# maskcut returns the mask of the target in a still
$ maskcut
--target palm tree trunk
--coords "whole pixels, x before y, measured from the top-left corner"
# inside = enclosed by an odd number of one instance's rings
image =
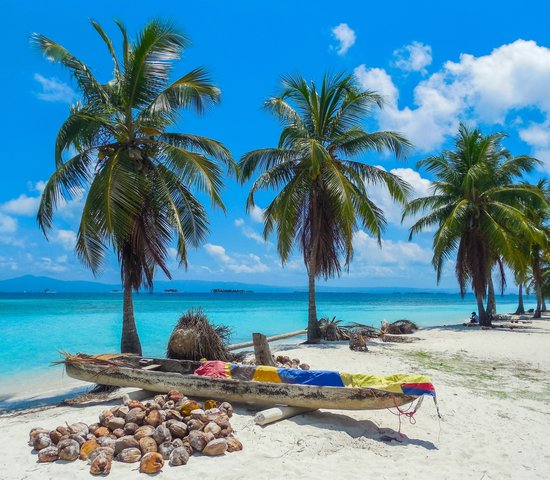
[[[545,295],[541,294],[542,302],[541,307],[541,311],[546,313],[547,309],[544,296]]]
[[[478,312],[480,325],[483,326],[491,326],[491,319],[487,313],[484,306],[483,296],[482,292],[475,292],[476,299],[478,307]]]
[[[315,274],[311,264],[310,265],[308,276],[309,280],[309,291],[308,316],[307,343],[319,343],[321,337],[321,333],[318,322],[317,317],[316,303],[315,280]]]
[[[129,282],[125,281],[124,287],[123,304],[123,321],[122,326],[121,349],[121,353],[132,353],[142,355],[142,349],[136,327],[134,315],[132,288]]]
[[[524,305],[523,300],[523,285],[524,284],[520,283],[518,289],[518,306],[515,313],[516,315],[520,315],[525,313]]]
[[[488,293],[487,306],[486,311],[488,316],[492,319],[496,314],[496,300],[493,281],[491,275],[489,275],[488,282]]]
[[[532,268],[533,278],[535,286],[535,291],[537,299],[537,304],[533,317],[534,319],[541,318],[542,300],[543,302],[542,289],[542,275],[540,265],[540,258],[538,246],[533,249],[532,260]]]

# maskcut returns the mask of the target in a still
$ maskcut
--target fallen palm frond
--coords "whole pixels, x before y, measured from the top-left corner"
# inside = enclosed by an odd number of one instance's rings
[[[381,334],[388,334],[397,335],[414,333],[419,328],[416,324],[409,320],[403,319],[389,323],[386,321],[382,322],[380,330]]]
[[[139,357],[127,354],[108,354],[90,355],[81,353],[73,354],[63,351],[58,352],[65,357],[63,360],[52,362],[52,365],[67,364],[71,364],[75,365],[82,364],[90,364],[101,365],[107,367],[131,367],[136,366]]]
[[[231,334],[230,328],[226,326],[216,326],[212,325],[202,310],[201,308],[189,310],[181,316],[170,337],[167,348],[167,358],[183,360],[200,360],[203,358],[210,360],[219,360],[228,361],[232,359],[227,347],[226,343]]]
[[[351,331],[355,331],[361,334],[362,336],[374,338],[380,336],[381,332],[378,328],[368,325],[355,322],[350,324],[343,327]]]
[[[403,336],[400,334],[396,335],[388,334],[383,334],[379,337],[383,342],[400,343],[411,343],[418,340],[420,339],[417,337],[413,337]]]
[[[323,339],[329,341],[336,341],[349,340],[350,336],[349,329],[346,327],[340,325],[343,320],[336,320],[336,316],[331,319],[327,318],[321,318],[319,321],[319,326],[321,330]]]

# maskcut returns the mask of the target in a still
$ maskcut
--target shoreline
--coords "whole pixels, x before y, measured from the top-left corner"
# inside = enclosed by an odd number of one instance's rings
[[[549,459],[545,444],[550,423],[550,354],[547,347],[550,336],[550,316],[515,330],[493,329],[484,331],[460,326],[423,329],[413,334],[421,340],[411,343],[369,342],[369,352],[353,352],[344,344],[300,345],[286,343],[272,350],[300,359],[314,368],[387,375],[403,372],[428,374],[435,385],[442,419],[438,419],[434,404],[426,398],[416,414],[414,424],[385,410],[365,411],[322,410],[301,415],[264,427],[255,426],[251,417],[261,408],[236,404],[232,423],[244,447],[243,451],[214,459],[195,455],[185,467],[163,467],[162,478],[175,480],[183,476],[211,478],[239,479],[249,477],[251,470],[258,479],[307,478],[360,478],[367,471],[376,478],[499,479],[543,479],[548,471]],[[0,417],[0,435],[9,439],[0,466],[14,478],[70,480],[90,479],[89,466],[84,462],[39,464],[27,443],[29,429],[33,427],[51,428],[76,421],[93,423],[106,405],[116,405],[120,400],[102,404],[70,406],[65,405]],[[140,478],[135,465],[114,462],[110,477],[114,480]]]
[[[70,378],[66,375],[62,366],[56,367],[56,371],[44,376],[46,369],[35,369],[22,376],[20,373],[11,375],[2,379],[3,384],[10,383],[10,389],[0,387],[0,417],[14,413],[18,413],[39,407],[53,406],[63,401],[85,393],[92,388],[91,384]],[[292,339],[284,339],[269,343],[274,352],[284,352],[290,349],[304,347],[306,345],[301,345],[305,338],[305,334]],[[440,330],[455,331],[478,331],[479,327],[468,327],[461,323],[424,327],[420,329],[412,335],[418,337],[421,332],[428,332]],[[29,389],[28,379],[39,373],[43,379],[39,382],[34,382]],[[14,391],[11,387],[14,383],[9,382],[11,377],[16,383],[25,386],[23,390]],[[323,342],[319,345],[344,345],[348,342]],[[379,342],[370,342],[368,344],[379,345]],[[541,320],[550,319],[550,314]],[[52,389],[51,382],[57,384]],[[246,351],[252,351],[248,349],[242,349]],[[496,330],[501,330],[497,326]]]

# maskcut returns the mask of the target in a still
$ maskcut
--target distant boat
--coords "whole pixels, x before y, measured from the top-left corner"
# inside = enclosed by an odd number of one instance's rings
[[[48,294],[55,294],[59,292],[52,290],[51,290],[47,288],[43,290],[43,293]]]
[[[170,289],[166,289],[165,288],[164,293],[178,293],[178,289],[175,289],[171,288]]]
[[[114,289],[109,292],[111,293],[121,293],[121,290]]]
[[[235,289],[221,289],[217,288],[210,291],[213,293],[253,293],[255,292],[251,290]]]

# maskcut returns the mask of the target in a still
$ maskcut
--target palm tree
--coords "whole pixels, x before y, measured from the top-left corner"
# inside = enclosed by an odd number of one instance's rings
[[[278,147],[251,151],[242,157],[239,164],[241,182],[247,181],[257,169],[261,173],[252,185],[247,202],[249,211],[255,204],[255,193],[262,189],[271,189],[279,191],[265,211],[264,234],[266,239],[276,228],[277,248],[283,264],[288,260],[296,242],[303,255],[309,281],[308,342],[318,342],[321,335],[317,320],[315,293],[315,279],[320,276],[327,278],[340,274],[343,266],[348,267],[353,254],[352,235],[361,226],[379,239],[386,223],[383,213],[368,196],[370,186],[378,184],[386,185],[392,197],[399,202],[404,202],[409,190],[408,184],[398,177],[380,168],[350,159],[366,152],[392,150],[399,158],[410,145],[405,138],[394,132],[366,132],[360,124],[373,108],[382,106],[382,98],[373,91],[360,91],[352,75],[324,75],[319,89],[314,82],[309,83],[300,76],[287,76],[282,79],[282,94],[267,100],[265,107],[277,117],[282,125]]]
[[[76,82],[82,99],[71,107],[69,115],[58,132],[55,148],[56,169],[43,191],[37,219],[45,235],[51,230],[54,211],[59,204],[85,189],[86,195],[75,249],[78,257],[97,275],[108,251],[111,247],[119,258],[124,293],[123,318],[121,352],[142,353],[134,317],[132,291],[144,287],[152,289],[155,270],[159,268],[170,278],[167,262],[167,250],[173,238],[177,239],[177,256],[183,266],[187,266],[187,247],[201,244],[208,231],[207,213],[192,191],[206,192],[213,204],[224,208],[220,197],[222,170],[220,164],[232,165],[232,159],[227,149],[219,142],[202,136],[167,132],[175,125],[180,109],[192,107],[198,112],[219,101],[220,90],[211,82],[204,68],[196,68],[173,82],[168,81],[174,63],[189,44],[189,39],[169,23],[153,20],[146,24],[132,42],[121,22],[116,22],[122,35],[122,57],[118,57],[112,42],[98,23],[90,22],[105,44],[113,62],[113,78],[104,83],[98,80],[89,67],[62,46],[40,34],[33,34],[32,42],[48,58],[67,68]],[[65,161],[63,154],[68,151],[77,153]]]
[[[478,129],[470,129],[461,123],[455,142],[455,149],[420,161],[417,167],[426,167],[435,177],[432,196],[415,199],[405,207],[403,217],[423,211],[428,213],[417,221],[410,229],[410,238],[430,226],[438,226],[433,241],[434,254],[432,262],[439,282],[445,262],[456,254],[456,264],[455,269],[462,296],[465,295],[467,282],[471,282],[478,306],[481,325],[490,325],[491,321],[485,310],[483,301],[486,296],[490,273],[496,257],[509,262],[517,256],[515,240],[518,234],[535,242],[540,239],[541,232],[526,216],[521,207],[526,201],[540,204],[543,200],[539,192],[529,185],[515,183],[525,172],[529,172],[540,163],[536,159],[526,156],[513,157],[501,144],[505,135],[498,133],[484,136]],[[502,274],[501,283],[505,280]]]

